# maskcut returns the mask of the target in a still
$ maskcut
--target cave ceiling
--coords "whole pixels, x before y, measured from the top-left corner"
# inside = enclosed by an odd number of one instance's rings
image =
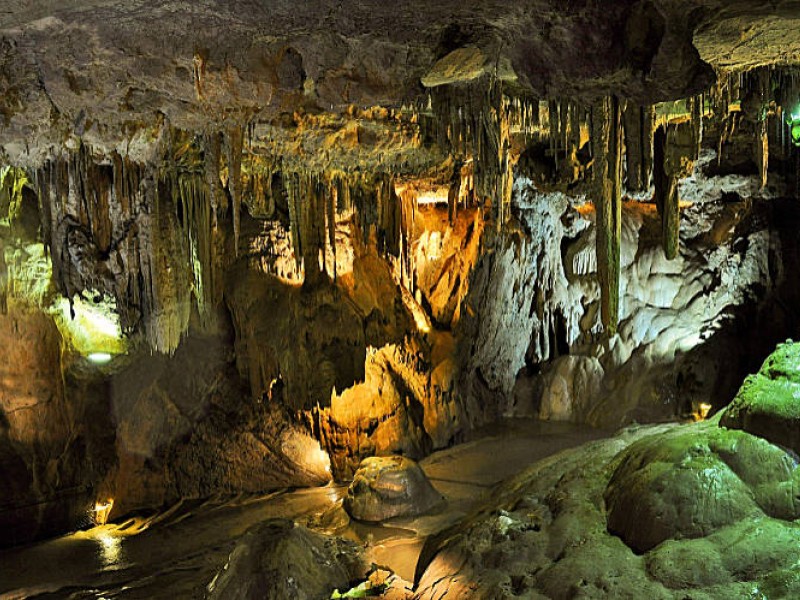
[[[796,28],[799,2],[774,0],[770,2],[691,0],[597,2],[529,0],[522,2],[417,2],[388,3],[377,0],[344,3],[227,1],[204,2],[86,1],[9,3],[0,14],[0,84],[5,91],[0,102],[0,143],[10,162],[36,164],[52,150],[78,138],[99,148],[124,150],[127,154],[148,159],[159,118],[174,127],[195,132],[258,120],[273,121],[299,111],[344,113],[350,105],[400,107],[421,101],[434,64],[455,50],[478,47],[487,64],[455,66],[454,78],[470,76],[469,69],[495,67],[514,80],[521,92],[540,98],[588,99],[613,94],[644,104],[686,97],[708,88],[714,77],[711,66],[731,70],[796,61],[800,47]]]
[[[248,217],[275,221],[288,230],[297,270],[304,264],[306,281],[316,281],[320,253],[336,248],[336,220],[353,211],[367,241],[373,230],[379,251],[410,263],[406,229],[417,198],[399,199],[406,181],[450,189],[451,221],[462,188],[490,214],[498,233],[510,221],[515,166],[532,146],[545,144],[560,187],[585,196],[599,209],[597,250],[603,299],[603,326],[614,331],[619,310],[620,216],[623,175],[629,192],[647,192],[652,170],[666,258],[677,257],[680,210],[677,182],[688,175],[700,155],[704,119],[715,124],[722,138],[737,129],[740,112],[758,149],[753,159],[765,185],[769,155],[768,122],[779,123],[797,101],[800,1],[624,0],[617,2],[567,0],[400,2],[369,0],[336,3],[270,1],[87,1],[5,3],[0,18],[0,164],[21,168],[41,210],[42,238],[52,258],[54,283],[66,299],[85,292],[114,298],[125,331],[144,328],[153,348],[173,352],[189,321],[190,288],[202,315],[222,302],[223,274],[254,242],[241,234]],[[669,132],[653,137],[665,123]]]

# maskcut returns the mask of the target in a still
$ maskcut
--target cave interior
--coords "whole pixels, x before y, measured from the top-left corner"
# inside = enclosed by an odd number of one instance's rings
[[[113,598],[310,599],[384,597],[396,600],[585,598],[800,599],[800,342],[800,175],[800,3],[795,0],[489,0],[290,2],[283,0],[0,0],[0,598]]]

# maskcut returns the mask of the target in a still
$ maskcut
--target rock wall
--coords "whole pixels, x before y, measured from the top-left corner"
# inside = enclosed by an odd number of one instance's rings
[[[692,411],[692,402],[728,402],[737,376],[751,366],[754,354],[782,336],[783,317],[770,327],[760,315],[769,312],[783,314],[786,294],[796,295],[796,288],[784,273],[794,266],[796,239],[789,229],[771,219],[781,201],[738,195],[755,191],[746,178],[717,179],[709,183],[701,173],[684,185],[683,196],[694,201],[683,208],[679,257],[669,262],[659,244],[658,218],[651,205],[626,201],[622,214],[620,318],[617,334],[605,335],[599,321],[599,289],[596,276],[594,211],[578,199],[540,192],[524,179],[516,180],[514,203],[517,226],[504,234],[492,252],[483,256],[474,277],[461,330],[462,394],[500,395],[505,414],[530,414],[550,419],[586,422],[611,428],[633,420],[665,419]],[[726,341],[757,323],[765,326],[751,333],[751,345],[729,347]]]
[[[12,301],[6,314],[0,314],[0,345],[5,350],[0,368],[0,484],[4,491],[0,511],[0,545],[23,543],[35,538],[54,534],[88,519],[88,510],[93,498],[92,483],[106,466],[98,455],[97,446],[104,443],[103,432],[97,428],[97,415],[103,413],[103,406],[94,405],[95,399],[68,391],[62,372],[62,338],[52,318],[35,308]]]

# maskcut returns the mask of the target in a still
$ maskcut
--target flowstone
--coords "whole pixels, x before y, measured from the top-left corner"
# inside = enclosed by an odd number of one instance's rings
[[[789,342],[779,345],[775,352],[768,357],[757,374],[749,376],[722,418],[721,425],[733,429],[740,429],[768,440],[772,443],[791,450],[796,456],[800,451],[800,344]]]
[[[748,378],[728,411],[702,423],[629,428],[610,438],[550,457],[496,488],[483,509],[426,542],[417,570],[417,599],[542,597],[555,598],[645,597],[654,598],[800,598],[800,492],[800,471],[794,452],[776,445],[774,432],[786,434],[795,415],[800,413],[800,399],[792,401],[791,391],[800,381],[793,367],[799,346],[780,345],[756,376]],[[760,423],[766,440],[747,431],[725,427],[739,421]],[[742,415],[759,415],[762,421],[747,421]]]

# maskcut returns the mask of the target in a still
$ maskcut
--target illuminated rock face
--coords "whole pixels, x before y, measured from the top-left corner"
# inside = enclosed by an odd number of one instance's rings
[[[94,500],[90,482],[109,466],[108,455],[104,458],[98,450],[108,450],[108,433],[97,420],[97,414],[107,412],[106,407],[94,405],[92,399],[66,392],[60,369],[62,340],[53,321],[36,310],[13,303],[0,318],[0,345],[4,350],[4,358],[0,367],[0,484],[4,491],[0,509],[0,525],[3,531],[1,545],[21,544],[35,538],[57,534],[89,519],[88,511]]]
[[[796,242],[787,229],[772,220],[773,211],[792,224],[800,214],[786,201],[747,202],[739,198],[757,193],[755,178],[736,176],[707,179],[701,170],[681,185],[681,196],[695,202],[682,210],[681,253],[668,261],[660,244],[659,217],[651,205],[625,201],[621,215],[621,277],[618,334],[605,337],[600,319],[600,289],[597,283],[595,212],[582,201],[559,192],[543,193],[529,180],[517,178],[513,203],[520,227],[506,230],[491,253],[484,255],[475,271],[459,331],[465,341],[460,358],[462,394],[483,397],[485,403],[502,402],[501,409],[508,414],[532,415],[547,419],[586,422],[612,428],[634,420],[644,420],[686,412],[692,401],[728,402],[757,355],[773,348],[787,322],[780,319],[772,325],[761,311],[772,312],[776,298],[784,293],[796,298],[795,285],[781,274],[781,265],[794,260]],[[742,347],[730,319],[753,319],[761,324]],[[705,154],[700,165],[708,164],[710,156]]]

